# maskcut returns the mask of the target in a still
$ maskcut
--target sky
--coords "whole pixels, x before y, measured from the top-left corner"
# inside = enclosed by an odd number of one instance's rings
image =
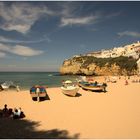
[[[59,69],[65,59],[68,59],[75,55],[83,54],[104,49],[108,49],[121,46],[135,42],[140,41],[140,1],[82,1],[8,1],[0,1],[0,71],[59,71]]]

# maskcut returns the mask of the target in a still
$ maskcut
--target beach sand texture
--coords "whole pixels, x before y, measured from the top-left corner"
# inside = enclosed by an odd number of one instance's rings
[[[70,97],[62,94],[60,88],[47,88],[47,92],[50,100],[40,101],[42,102],[33,101],[30,96],[29,91],[22,91],[18,92],[14,91],[4,91],[0,92],[0,108],[2,109],[5,103],[12,108],[17,107],[21,107],[24,112],[26,116],[23,120],[13,120],[5,118],[0,118],[0,138],[94,138],[98,139],[102,138],[107,139],[111,138],[114,139],[118,138],[121,139],[133,139],[140,138],[140,83],[131,83],[129,80],[129,85],[124,85],[124,80],[123,78],[116,83],[108,83],[107,92],[99,93],[87,91],[80,89],[77,97]]]

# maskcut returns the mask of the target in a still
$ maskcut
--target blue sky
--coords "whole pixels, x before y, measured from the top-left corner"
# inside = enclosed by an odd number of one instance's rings
[[[140,40],[140,2],[138,1],[132,2],[134,1],[115,1],[117,2],[111,1],[69,1],[25,1],[15,1],[8,2],[4,1],[0,3],[0,71],[58,71],[64,60],[71,57],[75,55],[83,54],[92,51],[97,51],[103,49],[107,49],[131,43]]]

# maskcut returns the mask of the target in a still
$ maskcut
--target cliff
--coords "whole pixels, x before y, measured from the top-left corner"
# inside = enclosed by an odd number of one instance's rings
[[[85,75],[130,75],[137,74],[137,66],[136,59],[125,57],[124,56],[113,58],[98,58],[91,56],[82,56],[78,57],[74,57],[64,61],[63,64],[60,69],[60,73],[63,74],[68,74]]]

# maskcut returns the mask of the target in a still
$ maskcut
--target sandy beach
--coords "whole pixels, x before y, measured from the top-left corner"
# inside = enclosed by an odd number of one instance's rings
[[[129,84],[127,85],[124,84],[124,77],[120,80],[115,83],[108,83],[107,92],[98,93],[96,92],[86,91],[80,88],[79,93],[77,97],[70,97],[65,95],[61,93],[60,87],[52,88],[47,88],[47,93],[50,99],[39,102],[33,101],[30,95],[28,90],[18,92],[14,91],[4,91],[0,92],[0,108],[1,110],[6,103],[10,108],[21,107],[24,112],[26,116],[24,119],[18,120],[13,120],[9,118],[0,118],[0,138],[94,138],[98,139],[102,138],[107,139],[135,139],[140,138],[140,83],[132,83],[131,80],[133,79],[128,80]]]

